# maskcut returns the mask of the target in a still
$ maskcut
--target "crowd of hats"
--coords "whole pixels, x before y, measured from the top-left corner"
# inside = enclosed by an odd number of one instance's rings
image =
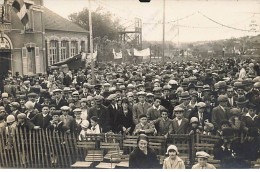
[[[203,93],[210,92],[196,106],[200,108],[206,107],[205,100],[212,101],[211,96],[218,100],[213,103],[227,102],[228,98],[225,91],[236,91],[241,90],[247,94],[237,97],[236,104],[246,104],[247,107],[255,109],[259,114],[259,100],[260,80],[259,71],[255,70],[259,66],[258,62],[252,59],[238,60],[231,58],[223,60],[210,59],[197,61],[175,62],[168,62],[164,64],[122,64],[115,65],[108,63],[96,67],[95,71],[96,83],[92,81],[90,68],[82,69],[75,71],[71,71],[65,74],[55,69],[47,74],[39,74],[31,76],[9,76],[4,81],[5,85],[11,84],[15,88],[15,92],[2,90],[1,99],[7,98],[10,106],[14,106],[18,108],[22,99],[25,100],[25,108],[31,108],[35,107],[35,103],[28,99],[31,97],[37,99],[42,103],[45,98],[51,100],[56,93],[66,94],[70,94],[70,98],[74,96],[79,97],[79,102],[87,102],[94,101],[98,102],[113,101],[119,96],[127,103],[130,97],[134,97],[135,103],[138,101],[137,97],[140,96],[159,98],[169,101],[175,99],[178,101],[188,100],[192,97],[198,98],[198,89]],[[57,110],[72,110],[76,111],[79,109],[72,109],[68,106],[64,106]],[[246,74],[240,78],[240,69],[245,68]],[[72,80],[68,85],[64,84],[67,76]],[[173,111],[183,111],[182,107],[176,106]],[[233,108],[231,113],[235,114],[239,111]],[[167,97],[163,97],[166,91],[170,92]],[[96,95],[96,90],[101,90],[101,94]],[[199,119],[191,118],[191,122],[195,122]],[[83,95],[84,90],[88,90],[86,96]],[[22,113],[21,118],[25,116]]]

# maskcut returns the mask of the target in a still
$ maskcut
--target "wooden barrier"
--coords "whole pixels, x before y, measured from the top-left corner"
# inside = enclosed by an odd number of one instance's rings
[[[3,168],[82,168],[104,168],[128,168],[128,163],[129,155],[133,149],[137,147],[137,140],[138,136],[125,136],[114,134],[91,134],[86,136],[86,140],[78,141],[78,136],[73,133],[64,133],[48,130],[27,130],[24,128],[17,128],[16,130],[7,132],[0,133],[0,167]],[[213,149],[214,145],[220,138],[216,136],[198,135],[174,135],[169,136],[167,139],[161,136],[149,136],[149,146],[156,151],[158,158],[162,164],[168,146],[172,144],[177,146],[179,153],[179,157],[184,160],[186,167],[189,168],[196,162],[195,153],[198,151],[205,151],[211,155],[209,162],[219,168],[220,161],[213,159]],[[257,163],[253,163],[252,167],[257,168],[259,167]]]

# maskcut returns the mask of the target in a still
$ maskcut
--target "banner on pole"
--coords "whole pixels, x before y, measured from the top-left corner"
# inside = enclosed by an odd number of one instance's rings
[[[118,53],[117,54],[113,48],[114,59],[122,59],[122,51],[121,51]]]
[[[150,48],[146,48],[146,49],[139,51],[135,49],[134,50],[134,56],[150,56]]]

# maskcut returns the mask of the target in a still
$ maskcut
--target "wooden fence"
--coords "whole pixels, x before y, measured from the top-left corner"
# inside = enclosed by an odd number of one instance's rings
[[[3,168],[71,168],[71,165],[77,162],[110,162],[106,160],[121,162],[120,161],[126,161],[129,154],[137,145],[137,136],[125,136],[114,134],[97,134],[99,135],[89,134],[85,141],[78,141],[78,137],[72,133],[64,133],[47,130],[29,130],[18,128],[16,130],[7,132],[0,133],[0,167]],[[213,146],[220,138],[216,136],[195,135],[170,135],[167,139],[162,136],[149,136],[149,146],[155,150],[158,155],[158,159],[162,162],[165,157],[166,148],[172,143],[178,147],[180,154],[179,156],[183,159],[187,168],[191,167],[196,162],[195,155],[196,151],[207,151],[211,156],[211,163],[215,163],[215,166],[219,167],[219,160],[213,160]],[[94,168],[96,166],[90,166],[90,168]],[[128,163],[123,162],[124,166]]]

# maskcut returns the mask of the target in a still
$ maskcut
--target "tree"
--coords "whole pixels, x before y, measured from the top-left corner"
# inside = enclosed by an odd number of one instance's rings
[[[104,11],[105,10],[101,7],[98,7],[93,13],[92,11],[93,37],[93,38],[97,37],[101,37],[102,39],[105,35],[110,40],[117,40],[118,36],[118,31],[122,30],[122,28],[119,23],[119,19],[115,19],[115,20],[112,19],[112,15],[110,12]],[[77,24],[83,28],[87,30],[89,30],[89,10],[86,8],[85,8],[80,12],[71,14],[70,16],[69,14],[69,19],[73,22]]]

